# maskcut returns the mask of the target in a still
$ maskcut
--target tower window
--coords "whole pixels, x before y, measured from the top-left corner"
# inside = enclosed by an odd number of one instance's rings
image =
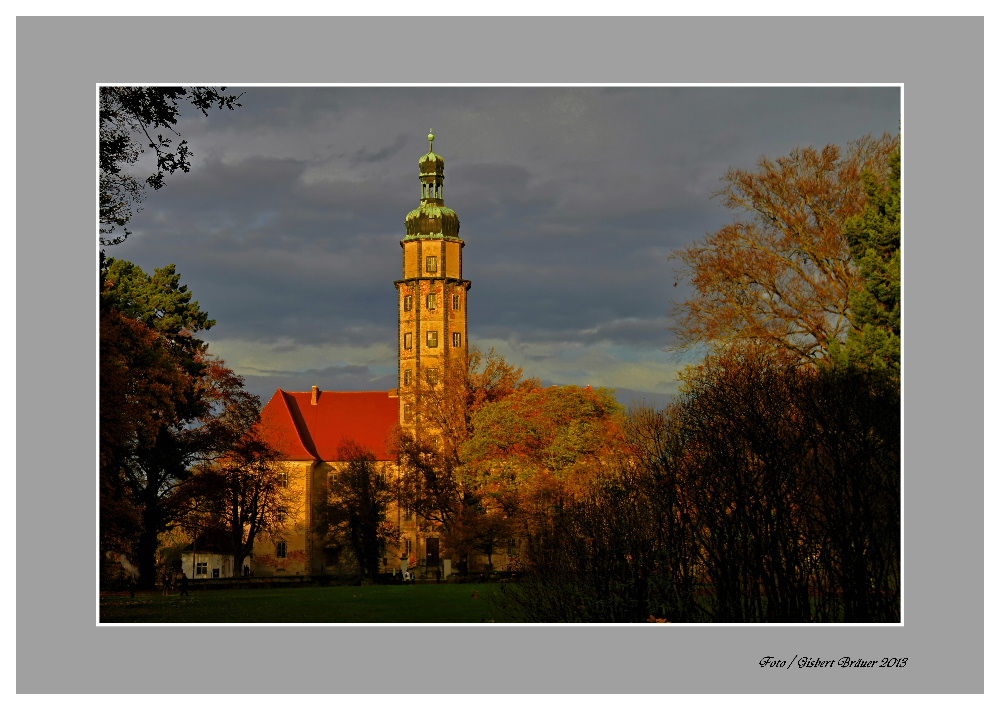
[[[413,417],[412,410],[412,405],[409,404],[405,404],[403,410],[403,416],[404,422],[408,422],[412,421]]]
[[[426,273],[438,273],[438,256],[426,256]]]
[[[461,304],[461,300],[460,295],[454,294],[452,297],[452,306],[453,310],[460,310]]]
[[[276,543],[276,552],[275,556],[278,558],[287,558],[287,543],[283,541]]]
[[[412,333],[404,333],[404,349],[412,349],[413,345],[412,344]]]
[[[429,310],[435,310],[437,307],[437,293],[431,293],[426,295],[426,308]]]
[[[427,331],[427,347],[434,348],[438,347],[438,331]]]
[[[413,299],[412,295],[405,295],[403,301],[404,311],[411,311],[413,307]]]
[[[453,347],[462,347],[462,334],[459,332],[453,332]]]
[[[437,368],[428,368],[426,371],[426,380],[428,384],[432,385],[436,385],[438,381],[438,373]]]
[[[412,369],[406,369],[404,372],[403,382],[405,386],[410,386],[412,383]]]
[[[287,488],[289,484],[289,476],[288,472],[279,472],[277,476],[277,483],[278,487],[283,488]]]

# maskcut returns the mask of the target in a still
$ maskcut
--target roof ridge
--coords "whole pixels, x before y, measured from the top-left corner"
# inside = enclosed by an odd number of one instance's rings
[[[326,393],[347,394],[367,394],[371,393],[386,394],[393,390],[327,390],[319,389],[320,394]],[[278,389],[279,392],[286,394],[311,394],[311,390],[301,391],[289,391]]]

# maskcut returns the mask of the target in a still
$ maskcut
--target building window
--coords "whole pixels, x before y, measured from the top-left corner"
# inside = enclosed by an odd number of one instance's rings
[[[455,293],[452,297],[452,304],[453,310],[460,310],[461,304],[461,296]]]
[[[437,331],[427,331],[427,347],[434,348],[438,347],[438,335]]]
[[[403,416],[404,422],[411,422],[413,417],[412,412],[412,406],[409,404],[405,404],[403,410]]]
[[[405,333],[404,336],[404,349],[412,349],[412,333]]]
[[[287,488],[289,484],[289,476],[288,472],[279,472],[277,475],[277,483],[278,487],[283,488]]]
[[[408,537],[405,541],[406,545],[405,546],[405,551],[406,555],[410,555],[411,553],[411,541]]]
[[[453,332],[453,347],[462,347],[462,334],[459,332]]]
[[[413,510],[410,508],[404,508],[403,519],[405,521],[412,521],[413,517]]]
[[[207,562],[196,562],[196,567],[195,576],[207,576]]]
[[[287,558],[287,543],[283,541],[276,543],[276,558]]]
[[[438,256],[426,256],[426,272],[433,274],[438,272]]]
[[[436,385],[438,381],[438,372],[437,368],[428,368],[425,375],[427,383],[431,385]]]
[[[406,369],[404,372],[403,382],[404,386],[410,386],[412,383],[412,369]]]
[[[431,293],[426,295],[426,306],[427,310],[435,310],[437,307],[437,293]]]
[[[215,578],[219,578],[220,576],[220,569],[218,568],[213,568],[212,573],[212,577]]]
[[[413,299],[412,295],[405,295],[403,301],[404,311],[411,311],[413,306]]]

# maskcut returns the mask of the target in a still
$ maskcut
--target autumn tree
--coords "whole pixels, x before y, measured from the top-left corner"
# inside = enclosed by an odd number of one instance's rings
[[[611,390],[569,386],[518,391],[501,400],[484,405],[473,415],[473,433],[460,449],[464,476],[473,488],[493,502],[494,509],[505,508],[506,517],[518,517],[519,532],[530,537],[532,530],[544,527],[551,518],[551,512],[578,496],[586,493],[603,474],[605,457],[613,452],[618,436],[618,419],[621,409]]]
[[[847,220],[843,230],[860,279],[850,298],[853,325],[839,360],[877,369],[885,369],[898,374],[901,362],[901,153],[898,147],[890,159],[889,173],[885,181],[873,172],[863,173],[863,181],[867,200],[864,212]]]
[[[395,497],[394,487],[380,468],[373,453],[353,441],[344,441],[338,452],[338,460],[346,463],[342,469],[331,474],[328,499],[317,511],[317,529],[328,536],[328,541],[346,545],[352,554],[364,579],[373,580],[380,569],[380,562],[389,547],[398,543],[399,533],[388,521],[387,515]]]
[[[481,486],[480,481],[464,472],[460,461],[437,446],[421,442],[405,432],[401,432],[395,446],[400,474],[398,496],[399,503],[416,514],[418,518],[442,532],[445,550],[457,560],[459,571],[467,571],[470,555],[476,551],[486,556],[491,567],[493,555],[513,537],[511,516],[517,507],[513,497],[495,488]]]
[[[241,95],[226,94],[226,87],[142,87],[106,86],[99,89],[99,204],[101,245],[120,244],[130,233],[125,227],[137,209],[147,186],[157,190],[165,184],[165,177],[178,171],[187,172],[191,169],[191,151],[186,141],[174,142],[180,135],[176,129],[182,103],[188,103],[207,117],[211,108],[235,110]],[[155,159],[155,171],[143,179],[127,173],[128,168],[137,164],[148,148]],[[117,228],[120,232],[112,237]]]
[[[163,422],[174,420],[191,387],[191,376],[182,369],[171,346],[156,330],[115,310],[105,310],[100,317],[99,441],[100,445],[99,470],[100,545],[102,557],[110,552],[123,553],[133,560],[138,559],[136,545],[142,526],[142,508],[128,472],[136,462],[138,449],[146,442],[153,442]]]
[[[140,585],[153,586],[156,575],[156,555],[160,535],[175,526],[185,513],[189,500],[179,494],[182,484],[191,476],[192,467],[238,443],[231,422],[235,401],[249,397],[242,389],[242,382],[224,364],[208,354],[206,344],[197,335],[214,324],[200,308],[172,266],[156,270],[152,276],[130,262],[108,259],[102,265],[100,390],[102,539],[108,544],[125,539],[140,573]]]
[[[461,569],[463,562],[467,571],[467,561],[473,552],[483,555],[487,560],[487,569],[493,570],[493,556],[504,550],[509,550],[510,542],[515,538],[516,530],[511,513],[515,508],[510,502],[499,501],[488,491],[469,491],[463,500],[462,512],[454,521],[449,530],[446,540],[447,548],[459,557]]]
[[[541,384],[537,378],[524,378],[523,369],[510,364],[492,348],[486,352],[473,345],[465,353],[453,355],[454,361],[443,372],[439,380],[432,384],[420,383],[418,414],[421,425],[440,439],[439,448],[445,456],[457,461],[459,446],[470,437],[473,427],[473,416],[484,406],[504,399],[516,392],[524,392],[539,388]]]
[[[482,407],[473,415],[473,433],[461,448],[462,461],[468,466],[480,470],[483,476],[525,481],[539,471],[551,472],[568,482],[579,476],[586,476],[588,462],[598,459],[607,451],[616,435],[616,417],[622,409],[613,396],[613,389],[564,386],[519,391]]]
[[[441,379],[434,384],[422,383],[418,398],[418,428],[414,431],[400,431],[395,446],[400,471],[399,498],[402,505],[415,512],[420,519],[441,527],[445,549],[458,559],[460,568],[464,568],[472,551],[483,552],[490,560],[495,549],[509,538],[507,516],[499,514],[497,496],[478,489],[478,481],[463,475],[459,449],[471,436],[475,413],[487,405],[501,401],[515,393],[531,391],[541,386],[536,378],[524,378],[522,369],[509,363],[492,348],[487,353],[472,345],[465,354],[457,355],[451,367],[443,368]],[[510,509],[511,502],[506,499],[501,502]]]
[[[578,495],[549,510],[550,524],[536,526],[526,580],[504,592],[507,609],[518,620],[542,622],[634,622],[659,619],[684,622],[899,622],[900,579],[899,390],[886,371],[802,366],[792,353],[778,354],[760,343],[716,354],[688,372],[683,395],[669,409],[632,411],[623,425],[624,455],[606,457],[605,474]]]
[[[214,324],[192,299],[171,266],[158,270],[151,277],[132,263],[107,258],[101,271],[100,318],[101,527],[103,540],[110,545],[117,539],[140,569],[140,584],[151,587],[155,580],[155,557],[159,534],[168,528],[173,515],[168,502],[180,480],[185,476],[191,426],[209,411],[199,392],[199,380],[204,371],[205,344],[195,335]]]
[[[681,348],[701,344],[712,347],[739,341],[755,341],[792,353],[803,362],[828,359],[832,343],[844,341],[852,324],[851,294],[857,290],[861,279],[844,232],[846,222],[864,211],[867,195],[862,175],[867,172],[879,181],[886,178],[899,139],[886,135],[881,138],[866,137],[851,143],[845,151],[832,144],[822,149],[800,147],[779,159],[760,158],[755,171],[732,169],[723,176],[724,186],[717,194],[726,207],[736,212],[739,219],[674,255],[682,264],[680,272],[693,286],[693,296],[675,309],[675,332]]]
[[[256,539],[262,534],[278,531],[293,512],[293,499],[287,494],[287,473],[282,466],[279,453],[269,445],[260,427],[260,398],[243,390],[243,379],[217,361],[212,361],[207,379],[214,384],[213,398],[215,415],[202,426],[203,450],[198,453],[198,462],[192,468],[194,474],[181,484],[176,494],[175,506],[181,513],[185,526],[200,534],[208,533],[223,541],[225,551],[233,557],[233,574],[238,574],[246,558],[252,553]]]
[[[458,470],[459,460],[440,447],[418,439],[406,431],[398,431],[393,447],[400,473],[399,487],[397,493],[400,503],[426,521],[441,524],[446,530],[450,529],[463,509],[468,490],[464,487]]]

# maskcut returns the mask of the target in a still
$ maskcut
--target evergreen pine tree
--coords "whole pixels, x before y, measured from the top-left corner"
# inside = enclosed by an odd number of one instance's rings
[[[845,221],[844,233],[862,281],[861,287],[852,293],[850,301],[853,327],[843,348],[839,348],[834,358],[840,362],[899,372],[901,359],[901,155],[898,149],[891,159],[889,179],[882,185],[872,173],[864,176],[867,204],[863,213]]]

